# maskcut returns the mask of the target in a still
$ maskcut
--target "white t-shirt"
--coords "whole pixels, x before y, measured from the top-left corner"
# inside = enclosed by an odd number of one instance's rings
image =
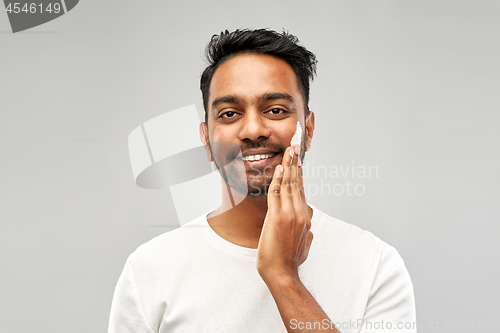
[[[227,332],[234,333],[287,332],[275,302],[256,269],[257,250],[238,246],[223,239],[214,232],[204,215],[179,228],[163,234],[142,245],[128,258],[115,290],[108,333],[148,333]],[[300,279],[332,321],[315,322],[290,321],[291,328],[323,328],[335,325],[340,332],[416,332],[413,287],[408,273],[400,256],[396,250],[369,232],[331,217],[312,206],[313,210],[311,230],[315,236],[307,259],[299,270]]]

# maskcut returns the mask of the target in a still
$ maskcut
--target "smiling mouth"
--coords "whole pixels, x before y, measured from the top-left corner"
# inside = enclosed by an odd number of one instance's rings
[[[272,153],[270,154],[260,154],[250,155],[243,157],[242,158],[243,161],[258,161],[271,158],[275,156],[276,154],[277,153]]]

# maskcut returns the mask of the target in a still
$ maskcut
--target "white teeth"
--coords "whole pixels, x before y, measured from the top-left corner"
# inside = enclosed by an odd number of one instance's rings
[[[262,154],[250,155],[242,158],[244,162],[245,161],[254,161],[269,158],[274,156],[276,154],[272,153],[274,154]]]

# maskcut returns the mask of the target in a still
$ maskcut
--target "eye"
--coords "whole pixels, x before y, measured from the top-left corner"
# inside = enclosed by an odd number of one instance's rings
[[[232,118],[237,115],[237,113],[233,111],[228,111],[226,112],[222,113],[224,114],[219,115],[219,118]]]
[[[277,115],[282,114],[288,112],[280,108],[273,108],[266,112],[272,115]]]

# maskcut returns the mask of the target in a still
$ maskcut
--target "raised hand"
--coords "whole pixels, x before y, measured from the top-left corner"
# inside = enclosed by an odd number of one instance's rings
[[[258,246],[257,267],[259,273],[266,283],[271,279],[289,278],[298,279],[298,268],[307,258],[314,234],[310,231],[311,224],[303,186],[302,167],[299,156],[300,145],[295,145],[286,149],[282,163],[275,168],[274,176],[269,188],[268,197],[268,211],[265,219]]]

